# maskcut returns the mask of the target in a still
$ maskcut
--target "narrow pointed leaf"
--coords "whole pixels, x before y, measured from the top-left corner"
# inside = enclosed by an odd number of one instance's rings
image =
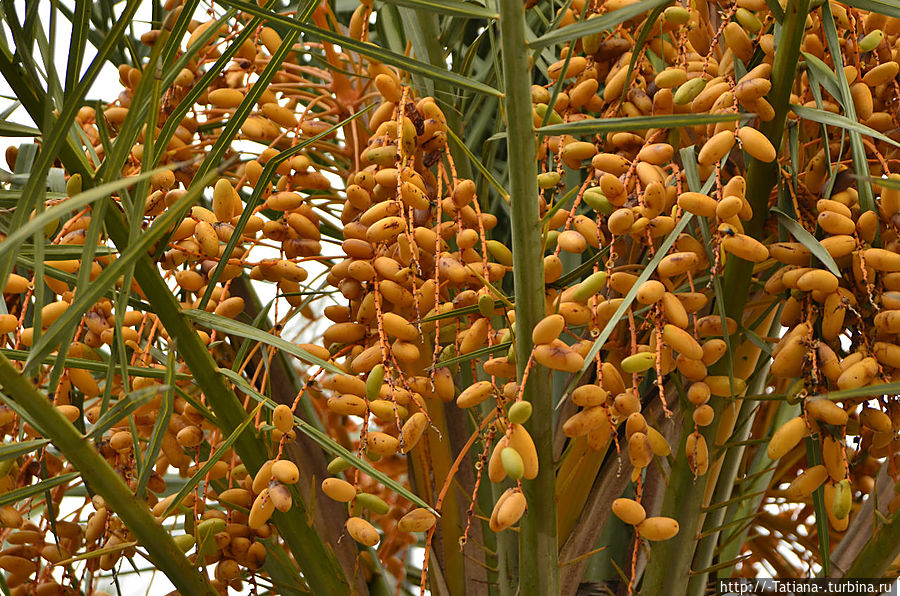
[[[373,44],[369,44],[305,23],[299,23],[289,18],[266,11],[253,4],[237,0],[225,0],[224,3],[274,23],[277,23],[285,27],[298,30],[322,41],[340,45],[343,49],[353,51],[409,72],[423,75],[436,80],[442,80],[463,89],[498,97],[502,96],[501,92],[489,86],[457,74],[379,47]]]
[[[433,13],[466,18],[480,18],[493,20],[498,18],[498,14],[494,11],[477,4],[466,2],[434,0],[384,0],[389,4],[423,10]]]
[[[837,76],[832,69],[819,58],[803,51],[803,55],[807,63],[811,76],[815,75],[817,80],[825,89],[830,95],[842,103],[842,96],[839,83]]]
[[[859,397],[876,396],[882,395],[893,396],[900,394],[900,382],[894,382],[890,383],[876,384],[857,388],[834,391],[823,394],[821,397],[834,401],[842,400]]]
[[[551,45],[575,40],[585,36],[610,30],[622,23],[657,7],[668,4],[671,0],[642,0],[595,18],[578,22],[549,32],[527,44],[533,49],[539,49]]]
[[[427,369],[430,370],[437,368],[444,368],[467,362],[480,357],[508,350],[512,345],[512,341],[507,341],[501,343],[479,349],[472,352],[457,356],[443,361],[439,361]]]
[[[900,6],[894,0],[844,0],[844,3],[854,8],[873,12],[889,16],[895,18],[900,18]]]
[[[138,545],[137,541],[130,541],[126,542],[118,542],[109,546],[93,549],[89,551],[52,564],[55,566],[67,565],[77,561],[95,559],[101,557],[106,554],[120,552],[128,548]],[[122,575],[121,571],[118,575]]]
[[[76,472],[63,474],[34,484],[11,491],[0,496],[0,506],[10,505],[26,499],[40,495],[46,491],[79,478],[80,474]]]
[[[409,490],[385,474],[378,470],[363,458],[359,458],[322,431],[312,426],[301,419],[295,416],[294,424],[302,432],[313,440],[327,452],[340,457],[356,468],[370,476],[406,499],[422,507],[426,508],[434,514],[439,515],[431,506]],[[273,410],[278,404],[254,389],[247,380],[237,373],[229,369],[219,368],[218,371],[233,382],[241,390],[268,409]]]
[[[304,350],[293,343],[247,324],[243,323],[204,311],[193,309],[184,310],[184,314],[205,326],[235,336],[252,340],[275,347],[296,357],[303,361],[320,367],[335,374],[345,374],[345,372],[334,365]]]
[[[40,137],[42,133],[40,130],[29,126],[9,121],[4,119],[5,120],[0,120],[0,135],[8,137]]]
[[[871,183],[876,184],[883,187],[895,189],[900,190],[900,180],[898,180],[887,178],[882,178],[866,177]]]
[[[67,357],[65,361],[68,367],[82,369],[93,372],[103,372],[107,370],[107,362],[79,358]],[[127,371],[129,375],[151,378],[165,378],[167,374],[164,369],[135,366],[128,366]],[[0,349],[0,354],[13,361],[23,361],[28,360],[29,352],[24,350]],[[176,373],[175,379],[182,380],[188,380],[192,377],[186,373]],[[44,359],[43,364],[51,364],[55,359],[55,355]]]
[[[4,461],[15,458],[45,446],[51,442],[47,439],[35,439],[16,443],[4,444],[0,444],[0,461]]]
[[[826,250],[818,241],[815,237],[806,230],[793,218],[786,213],[777,208],[772,207],[771,211],[777,215],[781,224],[788,230],[795,239],[809,249],[812,254],[827,267],[829,271],[839,278],[842,276],[840,271],[832,256]]]
[[[791,105],[791,110],[802,118],[824,124],[841,128],[845,130],[865,135],[888,143],[900,148],[900,144],[889,137],[865,125],[844,116],[815,108],[809,108],[797,105]]]
[[[460,319],[469,314],[473,314],[479,312],[477,304],[430,315],[418,321],[418,323],[426,323],[448,319]],[[495,309],[505,305],[502,301],[495,301]]]
[[[609,253],[609,247],[607,246],[593,255],[586,261],[568,273],[562,276],[556,281],[549,285],[558,288],[565,288],[577,281],[581,280],[583,276],[590,275],[593,271],[594,265],[602,260]]]
[[[680,128],[738,120],[743,116],[739,114],[675,114],[671,115],[588,119],[567,123],[550,125],[536,129],[536,132],[552,136],[566,134],[576,135],[583,134],[591,135],[612,132],[637,130],[649,128]]]

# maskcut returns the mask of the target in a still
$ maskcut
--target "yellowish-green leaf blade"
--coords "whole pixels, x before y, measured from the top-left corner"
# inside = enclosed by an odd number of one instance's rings
[[[384,0],[389,4],[422,10],[437,14],[441,14],[465,18],[480,18],[494,20],[499,17],[497,12],[475,3],[450,0]]]
[[[224,3],[287,28],[295,29],[323,41],[340,45],[343,49],[353,51],[406,71],[449,83],[463,89],[494,96],[501,97],[502,93],[496,89],[469,78],[463,77],[454,72],[425,63],[379,47],[373,44],[366,43],[305,23],[299,23],[289,18],[259,8],[256,4],[235,0],[224,0]]]
[[[269,345],[294,356],[303,361],[320,367],[335,374],[346,374],[343,370],[284,339],[247,324],[207,312],[194,309],[187,309],[183,313],[202,325],[221,332]]]
[[[657,129],[682,128],[740,120],[741,114],[673,114],[669,115],[630,117],[586,119],[568,123],[550,125],[536,129],[536,132],[551,136],[566,134],[576,135],[585,134],[591,135],[612,132],[638,130],[652,128]]]
[[[41,131],[33,127],[9,121],[4,119],[5,120],[0,120],[0,135],[7,137],[38,137],[42,135]]]
[[[865,135],[885,142],[900,148],[900,144],[889,137],[859,122],[850,119],[844,116],[815,108],[810,108],[797,105],[792,105],[791,110],[802,118],[830,126],[838,127],[853,132]]]
[[[23,454],[31,452],[43,447],[51,442],[47,439],[36,439],[6,444],[0,444],[0,461],[4,461],[16,458]]]
[[[770,210],[777,215],[781,224],[786,228],[795,239],[809,249],[812,254],[824,264],[831,273],[840,278],[842,275],[836,263],[833,258],[815,237],[805,229],[792,217],[778,208],[773,208]]]
[[[900,5],[894,0],[844,0],[844,3],[854,8],[860,9],[885,15],[895,18],[900,18]]]
[[[8,492],[0,496],[0,506],[10,505],[39,495],[51,489],[70,482],[80,477],[78,472],[62,474],[40,482]]]
[[[533,49],[538,49],[551,45],[575,40],[585,36],[610,30],[622,23],[657,7],[669,4],[671,0],[642,0],[633,4],[620,8],[596,18],[582,21],[551,31],[527,44]]]

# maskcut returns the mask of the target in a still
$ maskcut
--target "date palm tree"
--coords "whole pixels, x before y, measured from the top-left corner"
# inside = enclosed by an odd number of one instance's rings
[[[131,592],[130,582],[159,570],[182,595],[246,590],[277,594],[703,594],[715,577],[895,577],[900,549],[897,478],[900,278],[898,143],[900,8],[883,0],[690,2],[661,0],[293,2],[79,1],[1,5],[0,72],[11,91],[0,120],[9,171],[0,171],[0,286],[5,289],[0,321],[0,536],[4,594]]]

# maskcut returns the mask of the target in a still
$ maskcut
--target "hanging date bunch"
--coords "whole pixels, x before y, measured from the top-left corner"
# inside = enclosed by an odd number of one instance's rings
[[[0,181],[0,278],[5,307],[0,315],[0,562],[10,594],[104,594],[127,569],[160,568],[181,593],[284,592],[287,583],[322,594],[430,590],[434,593],[574,593],[581,581],[606,581],[626,593],[700,593],[708,575],[890,574],[898,563],[900,384],[900,13],[863,2],[652,2],[575,0],[559,10],[545,3],[501,0],[499,9],[453,2],[434,13],[401,6],[311,4],[294,13],[273,2],[226,2],[222,7],[170,0],[153,12],[152,27],[132,40],[121,24],[107,34],[124,40],[72,81],[90,82],[104,61],[116,61],[119,87],[103,102],[22,84],[0,54],[0,69],[39,128],[36,142],[10,146]],[[17,49],[33,42],[12,26]]]
[[[331,59],[335,74],[298,62],[296,34],[281,35],[252,13],[237,19],[185,12],[179,2],[169,2],[162,26],[140,37],[150,61],[118,68],[122,89],[117,100],[101,108],[82,106],[74,117],[85,141],[83,156],[90,169],[118,164],[124,180],[113,184],[111,208],[59,209],[38,228],[48,240],[47,258],[38,267],[20,264],[4,283],[3,345],[13,352],[44,351],[64,366],[37,366],[37,386],[51,398],[52,412],[91,440],[87,456],[106,480],[81,478],[56,448],[47,448],[47,429],[21,410],[3,406],[4,435],[23,445],[4,461],[4,536],[9,546],[0,557],[11,593],[73,593],[75,587],[100,595],[99,582],[136,556],[133,520],[144,519],[176,535],[148,540],[146,547],[185,566],[172,579],[222,592],[272,582],[265,570],[268,540],[281,550],[291,531],[276,532],[272,514],[299,511],[301,473],[297,463],[295,413],[305,385],[323,371],[290,372],[302,391],[279,392],[281,404],[260,392],[274,382],[266,371],[275,351],[261,343],[238,355],[228,329],[214,322],[234,320],[253,307],[251,283],[271,284],[286,302],[275,307],[271,338],[295,316],[307,321],[315,317],[305,294],[308,267],[323,269],[322,226],[340,215],[344,200],[330,181],[358,158],[356,144],[369,137],[366,121],[351,117],[365,102],[366,72],[340,73],[352,57],[312,44]],[[206,366],[235,367],[242,382],[218,386],[211,401],[178,351],[212,355]],[[131,253],[150,255],[152,282],[116,267],[127,226],[146,233]],[[443,146],[440,111],[433,106],[417,122],[432,163]],[[85,171],[69,171],[63,189],[42,210],[85,196],[95,184]],[[165,302],[177,311],[194,313],[180,349],[177,336],[153,310]],[[165,71],[165,93],[157,93],[158,48],[180,30],[185,41],[173,46],[176,67]],[[403,531],[425,531],[435,519],[427,508],[395,513]],[[355,507],[386,514],[389,507],[379,496],[352,489]],[[105,483],[111,483],[132,501],[124,512],[104,500]],[[305,359],[327,364],[332,355],[320,346],[304,344],[297,348]],[[13,171],[35,155],[13,146],[5,155]],[[346,529],[353,537],[366,536],[366,520],[351,517]],[[240,436],[247,428],[264,441],[242,448]],[[230,408],[240,424],[229,427],[216,418]],[[57,334],[64,324],[74,331],[63,351]],[[354,455],[334,439],[327,443],[352,463]],[[62,520],[61,505],[74,499],[82,502]],[[330,12],[323,6],[311,18],[325,26]],[[222,392],[233,401],[223,410],[212,404]],[[128,219],[103,221],[120,208]],[[399,487],[389,476],[370,467],[368,471]],[[385,435],[380,449],[388,454],[391,437]],[[114,363],[114,374],[102,374],[107,361]],[[335,586],[354,582],[334,574]],[[325,466],[302,479],[325,475]],[[335,493],[327,484],[319,495]]]
[[[781,462],[769,476],[771,490],[754,504],[796,502],[812,513],[812,495],[822,499],[814,509],[823,524],[808,531],[845,532],[862,498],[873,490],[873,473],[883,461],[889,484],[896,476],[898,409],[892,394],[894,378],[896,341],[891,325],[897,260],[898,100],[898,20],[828,2],[796,17],[793,43],[803,63],[783,81],[789,49],[775,50],[773,22],[787,23],[795,5],[776,15],[765,2],[740,1],[728,6],[698,3],[660,8],[650,20],[640,16],[626,23],[620,35],[592,34],[568,45],[546,72],[547,84],[532,86],[534,127],[548,126],[540,150],[542,200],[571,201],[544,220],[547,315],[534,329],[534,360],[552,369],[580,374],[595,369],[596,383],[573,389],[568,419],[558,428],[570,437],[586,434],[588,448],[605,450],[622,422],[638,502],[648,476],[640,473],[657,456],[668,456],[669,445],[647,420],[646,411],[655,409],[655,425],[666,425],[674,402],[688,421],[678,441],[686,470],[710,490],[725,458],[712,467],[712,451],[736,443],[735,465],[748,466],[755,452],[731,438],[736,434],[768,441],[767,458]],[[680,530],[676,519],[644,532],[645,510],[632,500],[618,499],[612,512],[649,540],[671,538]],[[551,286],[563,273],[560,255],[592,255],[591,249],[609,249],[579,285]],[[769,393],[761,408],[781,424],[741,430],[737,414],[750,410],[741,397]],[[574,4],[559,16],[564,24],[603,18],[615,7]],[[638,129],[602,120],[619,116],[645,119],[649,127]],[[590,313],[581,321],[571,315],[581,301]],[[767,558],[751,551],[745,572]],[[580,188],[563,188],[580,169]],[[585,337],[597,338],[591,350],[581,349]],[[714,508],[709,491],[700,505]],[[662,510],[678,510],[666,497]],[[765,370],[760,351],[773,359]],[[581,364],[585,350],[594,363]],[[570,341],[556,339],[567,330]]]

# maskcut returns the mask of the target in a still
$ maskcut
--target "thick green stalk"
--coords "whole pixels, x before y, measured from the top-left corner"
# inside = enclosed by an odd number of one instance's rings
[[[540,219],[538,207],[536,153],[530,92],[531,70],[525,36],[525,12],[522,0],[500,0],[500,19],[502,59],[508,137],[507,142],[511,200],[510,209],[513,261],[513,275],[516,299],[516,355],[520,383],[532,349],[531,330],[545,315],[545,306]],[[523,397],[533,405],[533,413],[527,426],[537,448],[540,472],[536,479],[522,483],[530,511],[521,522],[519,545],[519,592],[523,594],[558,594],[559,583],[555,478],[552,458],[553,406],[548,373],[543,367],[535,366],[530,373]]]
[[[705,482],[697,483],[684,455],[686,438],[694,431],[694,423],[690,417],[685,417],[681,434],[681,440],[673,450],[676,459],[672,471],[666,495],[660,515],[675,518],[679,524],[679,533],[672,539],[652,544],[641,592],[648,594],[686,594],[697,535],[702,523],[702,492]],[[712,437],[706,437],[708,444]]]
[[[153,262],[146,257],[139,260],[135,268],[135,277],[178,347],[197,384],[208,398],[210,406],[222,422],[222,430],[227,434],[234,430],[246,416],[246,412],[229,384],[223,381],[209,352],[183,315],[179,304],[161,277]],[[311,521],[312,511],[303,501],[295,497],[293,509],[286,513],[275,512],[275,520],[280,534],[290,549],[313,593],[332,594],[350,594],[347,573],[343,572],[332,548],[316,530]],[[45,92],[26,77],[19,76],[17,67],[10,53],[0,51],[0,70],[33,118],[47,129],[53,123],[43,122],[44,107],[49,100]],[[103,182],[102,175],[95,181],[93,172],[88,170],[82,153],[72,145],[71,140],[63,135],[64,143],[58,147],[58,156],[70,173],[82,173],[85,189]],[[255,472],[268,456],[256,433],[249,431],[243,433],[234,446],[249,471]],[[111,202],[104,221],[110,236],[118,249],[123,252],[129,243],[128,233],[119,206]],[[102,171],[117,176],[115,167]],[[184,593],[192,594],[203,592],[185,588]],[[62,110],[64,116],[78,108],[80,104],[69,110]]]
[[[137,499],[122,479],[86,438],[25,378],[15,368],[6,357],[0,354],[0,386],[33,420],[79,472],[86,483],[101,496],[135,536],[143,548],[147,550],[155,566],[162,570],[183,594],[216,594],[203,575],[196,571],[174,542],[171,536],[157,521],[146,506]]]
[[[707,515],[703,528],[703,532],[710,532],[698,545],[692,569],[701,570],[712,566],[713,558],[718,550],[721,531],[712,531],[723,525],[727,520],[740,518],[726,516],[731,507],[718,507]],[[711,501],[711,505],[722,503],[732,498],[735,484],[741,463],[744,459],[746,446],[731,446],[727,451]],[[745,400],[741,405],[736,424],[740,425],[732,431],[729,441],[738,442],[748,439],[752,428],[751,422],[758,404],[751,400]],[[768,366],[754,377],[747,390],[747,394],[759,394],[763,392],[768,376]],[[708,573],[701,573],[692,577],[689,588],[691,595],[703,595],[707,583]],[[780,326],[778,311],[770,315],[772,320],[768,326],[754,331],[763,331],[768,335],[776,334]],[[728,561],[720,557],[719,561]]]
[[[831,552],[830,577],[884,577],[885,569],[899,554],[900,542],[897,538],[897,529],[889,527],[898,525],[896,521],[885,526],[885,516],[890,517],[889,505],[894,496],[894,483],[890,476],[890,465],[883,465],[875,479],[875,489],[869,495],[857,512],[841,540]]]
[[[298,483],[304,502],[315,503],[310,514],[320,535],[332,548],[347,577],[355,577],[355,594],[365,596],[367,588],[363,574],[354,574],[359,549],[354,541],[340,539],[348,515],[346,506],[325,496],[320,487],[321,479],[328,475],[326,467],[328,462],[325,452],[307,435],[299,432],[295,441],[287,445],[287,454],[298,464],[301,479]],[[290,405],[304,386],[297,369],[284,352],[278,350],[269,364],[271,398],[277,402]],[[258,295],[246,277],[239,277],[232,281],[230,288],[233,295],[241,296],[245,301],[247,314],[255,319],[263,307]],[[311,406],[310,400],[303,398],[297,416],[309,424],[321,429],[321,424]],[[260,355],[253,359],[252,367],[258,366]],[[268,329],[271,322],[267,319],[263,325]]]
[[[772,462],[766,454],[765,449],[759,449],[756,454],[751,464],[744,474],[740,487],[740,493],[747,495],[759,492],[767,488],[776,470]],[[743,527],[729,529],[721,537],[721,543],[718,549],[718,561],[723,562],[735,560],[740,555],[741,549],[750,530],[750,524]],[[765,495],[760,495],[746,498],[728,507],[725,519],[732,520],[744,519],[758,511]],[[786,402],[780,402],[769,428],[777,428],[787,421],[800,413],[800,405],[791,405]],[[718,571],[719,577],[729,577],[733,569],[732,565]]]
[[[877,578],[884,577],[888,569],[900,553],[900,513],[894,513],[890,519],[889,523],[880,526],[876,535],[857,556],[849,570],[843,576],[849,578]]]
[[[502,596],[514,596],[516,592],[517,564],[517,537],[510,532],[502,532],[496,535],[497,590],[497,595]],[[492,497],[491,507],[506,490],[501,485],[490,483],[488,494]],[[490,511],[489,507],[486,511]]]
[[[726,455],[712,499],[711,504],[720,503],[727,500],[731,497],[740,464],[744,456],[745,446],[731,447]],[[718,544],[720,532],[716,531],[700,540],[695,557],[693,566],[695,570],[705,569],[711,566]],[[726,519],[727,507],[719,507],[708,514],[703,525],[703,531],[710,531],[723,525]],[[696,595],[702,595],[706,588],[708,573],[700,573],[692,577],[689,586],[689,594]],[[746,440],[749,436],[752,424],[746,423],[733,434],[730,440],[737,441]],[[749,415],[756,406],[756,402],[744,401],[738,418],[740,420]]]
[[[186,320],[177,301],[148,258],[142,258],[135,267],[135,277],[168,332],[176,341],[179,351],[198,385],[207,397],[210,407],[222,423],[224,433],[229,434],[241,424],[246,416],[246,411],[230,386],[216,370],[216,366],[209,351]],[[331,594],[350,594],[350,587],[332,548],[324,542],[309,519],[309,512],[301,499],[295,499],[292,509],[285,513],[276,511],[274,519],[281,535],[290,549],[313,591]],[[235,441],[235,448],[242,461],[252,473],[256,472],[268,457],[256,433],[248,429]],[[124,250],[126,243],[117,229],[107,221],[107,229],[119,250]]]
[[[693,422],[688,419],[683,430],[678,456],[672,471],[671,482],[661,514],[677,519],[680,526],[679,534],[674,539],[654,544],[641,591],[648,594],[686,594],[696,546],[696,537],[704,521],[703,500],[697,496],[692,472],[684,455],[685,438],[694,431]],[[775,111],[774,119],[761,125],[760,130],[776,148],[781,148],[792,87],[795,80],[800,49],[810,0],[789,0],[779,39],[772,73],[773,89],[768,98]],[[753,218],[745,227],[745,233],[756,238],[761,236],[768,213],[769,196],[778,179],[778,162],[765,163],[750,157],[746,177],[747,199],[753,208]],[[723,286],[729,288],[725,302],[726,315],[740,322],[749,293],[753,263],[732,257],[725,269]],[[717,402],[714,407],[717,415],[721,413],[724,404]],[[732,337],[732,346],[736,346],[741,337]],[[728,374],[724,371],[711,371],[711,374]],[[706,436],[708,444],[712,437]]]
[[[247,413],[228,384],[224,383],[209,352],[181,313],[181,307],[149,258],[140,258],[135,267],[135,278],[148,297],[170,335],[175,338],[185,361],[201,389],[209,398],[211,407],[224,423],[223,430],[230,434],[242,421]],[[352,591],[332,549],[306,520],[306,505],[295,498],[293,509],[287,513],[276,512],[275,520],[281,534],[294,555],[310,586],[329,594],[348,594]],[[251,432],[244,432],[235,446],[243,462],[254,473],[268,456]],[[128,246],[127,227],[117,204],[114,209],[107,209],[105,219],[106,229],[118,249],[123,252]],[[85,190],[104,181],[94,181],[92,173],[87,170],[75,151],[67,144],[61,148],[59,158],[71,173],[77,172],[82,175]],[[46,97],[41,90],[30,89],[27,85],[21,88],[27,98],[23,103],[30,114],[39,113],[40,107]],[[4,64],[3,57],[0,53],[0,71]]]

